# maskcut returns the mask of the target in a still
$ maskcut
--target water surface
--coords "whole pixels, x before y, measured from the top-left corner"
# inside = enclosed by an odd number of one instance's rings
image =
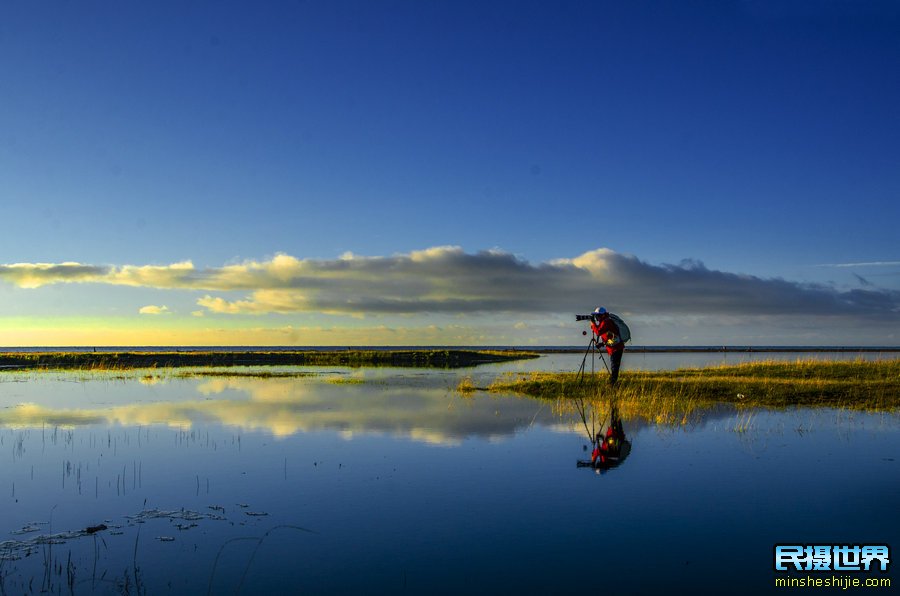
[[[898,542],[900,421],[896,415],[824,410],[738,411],[725,407],[703,412],[684,425],[659,426],[640,419],[622,421],[632,452],[616,467],[605,471],[575,465],[590,457],[590,433],[570,405],[506,395],[461,396],[454,389],[463,375],[485,380],[511,370],[528,370],[532,361],[462,371],[320,368],[276,369],[289,377],[209,376],[183,378],[153,371],[103,375],[71,373],[4,373],[0,378],[0,453],[7,463],[0,482],[3,586],[9,593],[48,590],[59,593],[121,593],[125,584],[150,594],[291,592],[338,593],[580,592],[590,588],[642,594],[674,589],[703,593],[772,591],[772,553],[775,542]],[[542,356],[539,369],[578,367],[580,355]],[[609,404],[586,404],[585,415],[603,430],[609,423]]]

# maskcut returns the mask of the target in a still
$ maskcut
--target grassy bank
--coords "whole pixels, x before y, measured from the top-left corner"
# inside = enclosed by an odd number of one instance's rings
[[[528,376],[509,377],[498,380],[487,389],[493,392],[515,392],[548,399],[570,398],[613,399],[663,413],[667,417],[676,416],[698,406],[724,402],[743,407],[821,406],[874,411],[894,411],[900,408],[900,359],[873,362],[826,362],[820,361],[764,362],[671,371],[623,372],[615,388],[608,387],[605,373],[592,377],[588,374],[581,383],[575,373],[535,373]]]
[[[49,369],[115,370],[162,367],[311,365],[320,366],[344,366],[359,367],[378,366],[454,368],[537,357],[537,354],[516,351],[440,350],[335,350],[331,351],[258,351],[236,352],[215,351],[127,352],[40,352],[28,353],[16,352],[0,353],[0,369],[12,370],[24,368]]]

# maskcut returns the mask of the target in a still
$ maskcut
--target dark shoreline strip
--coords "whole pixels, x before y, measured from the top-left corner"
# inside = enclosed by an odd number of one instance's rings
[[[787,347],[769,346],[758,347],[752,346],[686,346],[682,347],[656,346],[627,346],[626,351],[630,353],[900,353],[900,347],[893,346],[889,347],[815,347],[791,346]],[[583,353],[585,349],[574,347],[562,347],[560,348],[534,348],[533,351],[539,353]]]
[[[377,351],[352,350],[335,351],[185,352],[176,351],[166,352],[17,352],[0,353],[0,369],[35,368],[78,369],[120,369],[203,366],[261,366],[296,365],[349,366],[353,367],[378,366],[445,368],[456,368],[538,357],[534,353],[515,351],[433,350]]]

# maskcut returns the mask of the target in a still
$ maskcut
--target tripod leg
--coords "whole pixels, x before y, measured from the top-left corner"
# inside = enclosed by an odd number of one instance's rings
[[[584,357],[578,372],[579,378],[579,383],[583,381],[588,354],[591,354],[592,370],[592,375],[594,374],[593,365],[594,367],[593,356],[593,349],[595,342],[593,338],[592,338],[585,352]]]
[[[604,364],[604,366],[609,374],[611,374],[610,368],[609,368],[603,355],[601,351],[600,356],[600,357]]]

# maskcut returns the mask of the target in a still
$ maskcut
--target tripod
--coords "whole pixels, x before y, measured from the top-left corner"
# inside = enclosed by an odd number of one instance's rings
[[[610,370],[606,362],[602,352],[602,347],[597,341],[596,337],[592,336],[584,355],[584,357],[578,372],[578,378],[579,382],[583,382],[585,371],[586,363],[589,353],[591,357],[591,374],[594,375],[594,355],[598,353],[608,373],[610,373]]]

